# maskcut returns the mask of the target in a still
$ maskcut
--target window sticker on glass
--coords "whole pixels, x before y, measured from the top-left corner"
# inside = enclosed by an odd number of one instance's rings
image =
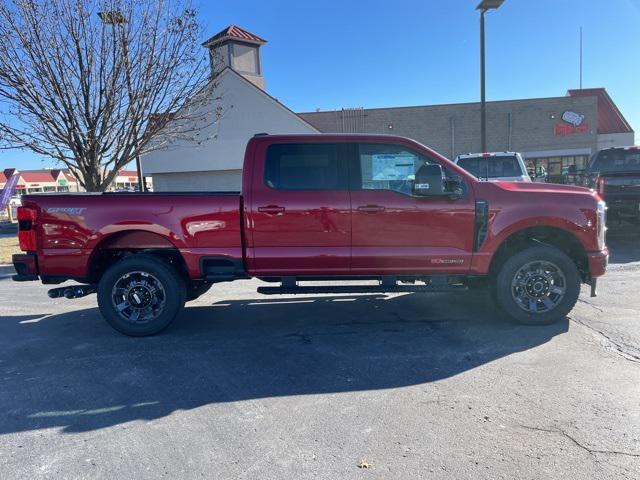
[[[374,154],[372,157],[372,180],[377,181],[406,180],[414,177],[415,167],[414,162],[415,156],[408,154],[400,155],[386,154]]]

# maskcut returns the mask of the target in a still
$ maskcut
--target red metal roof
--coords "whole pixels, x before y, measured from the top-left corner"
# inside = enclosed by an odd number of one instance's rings
[[[252,43],[263,44],[268,42],[262,38],[235,25],[230,25],[230,26],[221,31],[205,41],[202,45],[209,46],[227,39],[235,39]]]
[[[632,133],[633,130],[604,88],[590,88],[588,89],[576,89],[568,90],[567,95],[573,97],[597,97],[598,122],[597,134],[622,133]]]
[[[54,172],[47,170],[40,171],[19,171],[19,174],[24,182],[29,183],[50,182],[54,182],[57,180],[57,176],[58,175],[54,176]]]

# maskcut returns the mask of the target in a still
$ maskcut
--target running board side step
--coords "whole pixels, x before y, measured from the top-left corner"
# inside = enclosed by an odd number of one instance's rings
[[[434,277],[430,284],[412,285],[400,285],[395,281],[394,277],[382,277],[379,285],[298,285],[295,277],[284,277],[281,286],[265,286],[256,288],[258,293],[267,295],[288,294],[327,294],[344,293],[348,294],[361,293],[389,293],[410,292],[417,293],[450,292],[465,291],[469,289],[466,285],[452,285],[447,283],[446,277],[440,278]]]

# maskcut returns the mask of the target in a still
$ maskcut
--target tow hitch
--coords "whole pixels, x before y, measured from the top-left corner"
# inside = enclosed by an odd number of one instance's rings
[[[80,298],[96,292],[97,290],[97,285],[78,285],[76,286],[55,288],[48,291],[48,296],[51,298],[57,298],[64,297],[68,299]]]
[[[597,277],[594,277],[593,279],[592,277],[589,283],[591,287],[591,291],[590,296],[593,297],[597,297]]]

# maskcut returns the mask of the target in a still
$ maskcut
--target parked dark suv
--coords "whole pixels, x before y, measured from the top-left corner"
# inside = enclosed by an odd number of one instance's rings
[[[609,218],[625,219],[635,223],[640,223],[640,147],[636,146],[629,147],[615,147],[599,151],[593,158],[587,170],[587,181],[589,186],[597,190],[600,195],[607,203]]]

